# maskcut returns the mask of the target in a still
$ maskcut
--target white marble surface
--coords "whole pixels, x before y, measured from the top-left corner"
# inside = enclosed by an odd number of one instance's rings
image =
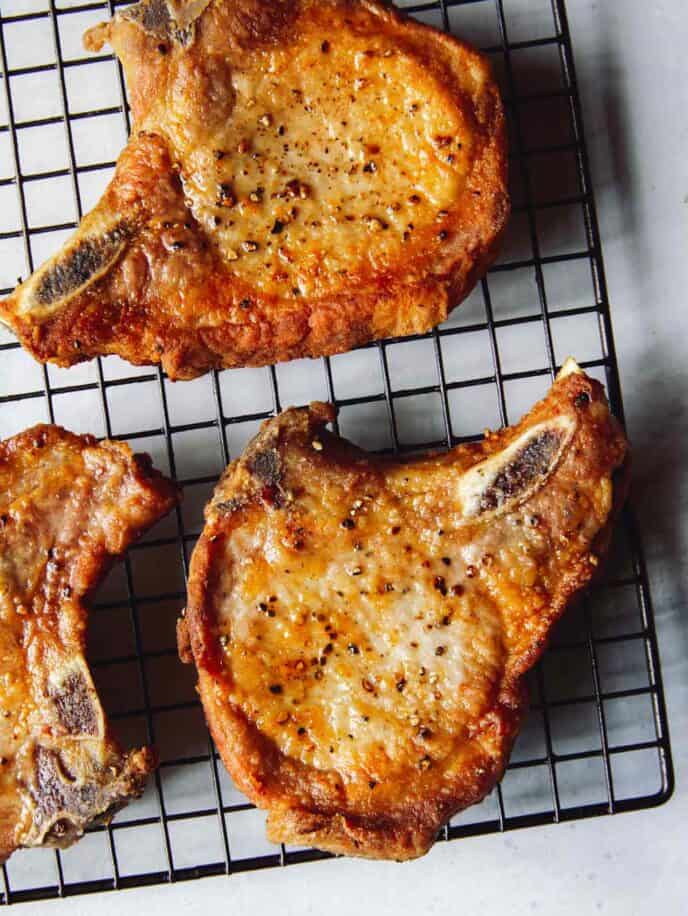
[[[217,906],[228,912],[329,913],[449,913],[645,914],[657,910],[669,916],[687,911],[688,795],[683,779],[688,763],[688,611],[687,607],[688,495],[683,469],[688,461],[686,337],[688,322],[685,300],[688,283],[688,121],[688,77],[685,60],[688,43],[688,17],[682,0],[569,0],[569,12],[600,222],[629,433],[634,444],[635,478],[633,498],[643,529],[659,633],[678,786],[670,802],[656,810],[442,844],[421,861],[402,866],[341,860],[203,881],[23,906],[20,912],[117,914],[204,913]]]

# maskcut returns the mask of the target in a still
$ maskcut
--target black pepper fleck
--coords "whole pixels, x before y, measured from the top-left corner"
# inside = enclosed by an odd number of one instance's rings
[[[442,576],[436,576],[433,583],[435,589],[439,591],[441,595],[446,596],[447,594],[447,588],[445,578]]]

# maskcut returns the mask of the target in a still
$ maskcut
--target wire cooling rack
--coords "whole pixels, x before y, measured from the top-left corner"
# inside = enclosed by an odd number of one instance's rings
[[[237,455],[263,419],[290,404],[321,398],[338,403],[340,432],[368,448],[405,450],[452,445],[478,437],[483,428],[515,421],[546,389],[569,352],[606,385],[614,412],[622,417],[616,359],[570,39],[563,0],[441,0],[405,8],[420,19],[463,36],[486,51],[500,80],[509,117],[513,216],[500,258],[467,301],[434,333],[376,344],[330,359],[215,373],[195,381],[171,384],[159,370],[133,368],[114,356],[67,370],[35,364],[8,333],[0,332],[0,435],[4,437],[40,420],[126,440],[183,483],[185,504],[134,547],[101,589],[90,622],[90,657],[103,702],[124,743],[156,742],[162,765],[142,798],[66,851],[18,851],[1,871],[2,903],[166,882],[300,862],[323,856],[309,849],[271,846],[264,838],[262,817],[232,785],[208,736],[190,670],[177,660],[173,625],[184,600],[184,570],[202,523],[202,508],[228,458]],[[660,805],[672,793],[673,777],[656,638],[641,548],[629,514],[620,523],[606,580],[564,618],[543,661],[532,675],[532,709],[503,782],[483,803],[455,817],[442,834],[449,839]],[[129,121],[122,72],[112,55],[85,56],[80,41],[84,28],[114,13],[115,2],[0,0],[0,293],[5,294],[58,246],[102,192],[126,137]]]

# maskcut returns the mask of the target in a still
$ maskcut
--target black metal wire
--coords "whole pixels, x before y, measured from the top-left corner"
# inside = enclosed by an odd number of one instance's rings
[[[511,167],[523,186],[524,201],[514,206],[514,213],[525,216],[532,256],[498,262],[479,285],[485,320],[440,327],[431,333],[403,339],[431,341],[437,381],[408,389],[395,386],[388,355],[396,340],[369,344],[364,350],[378,350],[380,387],[362,395],[338,397],[336,372],[329,358],[322,360],[327,397],[345,411],[366,405],[385,405],[392,449],[402,452],[432,447],[449,447],[477,437],[453,432],[452,394],[494,386],[500,422],[508,423],[509,384],[553,376],[557,369],[553,323],[564,318],[595,316],[599,324],[601,357],[579,362],[585,368],[604,371],[612,409],[622,419],[623,412],[598,227],[564,0],[552,0],[552,35],[509,41],[509,14],[514,0],[434,0],[407,8],[407,12],[438,15],[442,28],[452,29],[452,11],[459,6],[493,10],[500,41],[482,50],[505,67],[506,83],[503,88],[512,128]],[[622,526],[630,545],[632,573],[607,580],[594,588],[585,604],[579,633],[550,647],[548,660],[582,652],[589,663],[592,690],[574,695],[557,696],[546,665],[537,668],[532,712],[542,717],[543,751],[510,762],[505,782],[494,790],[494,816],[472,820],[470,810],[441,833],[449,839],[654,806],[668,799],[673,789],[673,773],[656,635],[641,544],[631,512],[625,511]],[[223,800],[220,759],[208,735],[205,752],[166,756],[154,778],[156,814],[137,816],[135,805],[109,825],[92,828],[92,834],[107,833],[112,877],[66,881],[63,861],[56,855],[54,883],[12,886],[12,861],[1,870],[0,901],[6,903],[181,880],[325,858],[324,852],[278,848],[271,854],[243,857],[232,852],[232,816],[253,809],[248,802],[228,804]],[[15,185],[21,225],[0,234],[0,240],[22,239],[27,273],[33,270],[32,239],[45,233],[72,228],[76,223],[29,226],[25,187],[39,180],[70,178],[77,218],[82,216],[79,176],[112,168],[112,161],[78,165],[72,129],[73,122],[120,113],[130,128],[123,73],[117,62],[120,105],[71,113],[64,71],[114,59],[109,54],[65,60],[62,53],[60,25],[76,13],[100,12],[106,17],[127,0],[100,0],[62,9],[49,0],[44,11],[2,15],[0,0],[0,78],[9,118],[0,133],[9,137],[13,175],[0,176],[0,188]],[[164,374],[159,370],[108,379],[101,360],[96,361],[96,381],[52,386],[47,368],[41,367],[43,386],[0,395],[0,406],[44,399],[49,420],[55,421],[54,397],[93,391],[98,394],[105,435],[133,441],[155,437],[162,439],[172,474],[176,472],[175,437],[180,433],[216,430],[222,463],[228,463],[234,430],[270,417],[284,405],[276,368],[267,370],[272,403],[268,410],[226,413],[219,372],[210,375],[215,416],[194,422],[172,423]],[[138,595],[132,561],[138,553],[176,547],[186,573],[189,550],[200,532],[188,529],[181,510],[176,510],[174,533],[144,540],[133,547],[125,564],[125,596],[95,604],[94,614],[120,610],[130,615],[133,650],[96,659],[93,672],[134,668],[140,681],[140,701],[109,715],[113,723],[144,719],[150,741],[154,740],[157,715],[201,710],[197,698],[154,704],[148,665],[176,655],[175,648],[149,649],[143,637],[141,612],[150,613],[168,601],[183,607],[184,592],[177,589]],[[61,115],[18,121],[14,115],[11,85],[13,77],[53,71],[59,84]],[[118,387],[154,384],[159,392],[159,425],[113,433],[110,399]],[[63,123],[69,160],[66,167],[38,172],[23,172],[18,139],[24,130]],[[223,850],[221,859],[177,866],[170,826],[216,816]],[[55,61],[26,67],[8,68],[7,26],[44,19],[52,32]],[[420,394],[439,397],[444,437],[424,444],[404,442],[395,406]],[[165,801],[166,775],[178,767],[209,766],[214,806],[169,811]],[[579,208],[585,228],[585,245],[567,253],[543,254],[538,217],[556,207]],[[556,99],[568,107],[572,141],[546,145],[528,143],[522,115],[527,106]],[[120,833],[159,827],[166,867],[124,875],[117,854]],[[654,739],[614,744],[608,725],[608,703],[647,698],[651,704]],[[536,199],[531,166],[534,157],[569,153],[576,158],[577,188],[551,200]],[[547,270],[578,262],[589,265],[591,289],[590,305],[555,309],[547,299]],[[449,380],[445,348],[454,340],[479,332],[487,335],[493,371],[478,377]],[[545,91],[520,92],[514,70],[519,53],[549,48],[557,55],[564,84]],[[524,316],[498,317],[492,285],[500,275],[532,270],[538,306]],[[631,645],[643,646],[647,682],[614,690],[606,688],[599,654]],[[552,728],[559,713],[592,705],[599,734],[599,746],[557,751]],[[499,334],[525,325],[544,346],[545,364],[522,371],[504,372]],[[560,778],[563,765],[601,761],[605,800],[586,803],[566,803]],[[615,762],[637,752],[655,752],[660,789],[653,793],[615,790]],[[632,591],[639,623],[623,633],[596,635],[595,601],[601,596]],[[549,800],[524,812],[511,813],[511,778],[542,771],[548,774]],[[185,488],[214,484],[214,475],[197,475],[179,480]],[[0,354],[18,349],[18,342],[1,342]]]

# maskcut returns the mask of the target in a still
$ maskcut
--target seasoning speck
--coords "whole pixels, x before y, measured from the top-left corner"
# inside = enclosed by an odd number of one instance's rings
[[[270,685],[269,689],[271,693],[277,695],[282,694],[283,690],[282,691],[282,686],[278,684],[272,684],[274,685]]]
[[[228,183],[223,183],[219,185],[217,202],[218,206],[231,207],[236,203],[236,198],[233,191],[232,185]]]
[[[442,576],[436,576],[433,583],[435,589],[440,592],[441,595],[446,596],[447,594],[447,588],[445,578]]]
[[[313,439],[311,444],[313,449],[317,451],[322,451],[323,449],[323,445],[321,441],[317,439]]]

